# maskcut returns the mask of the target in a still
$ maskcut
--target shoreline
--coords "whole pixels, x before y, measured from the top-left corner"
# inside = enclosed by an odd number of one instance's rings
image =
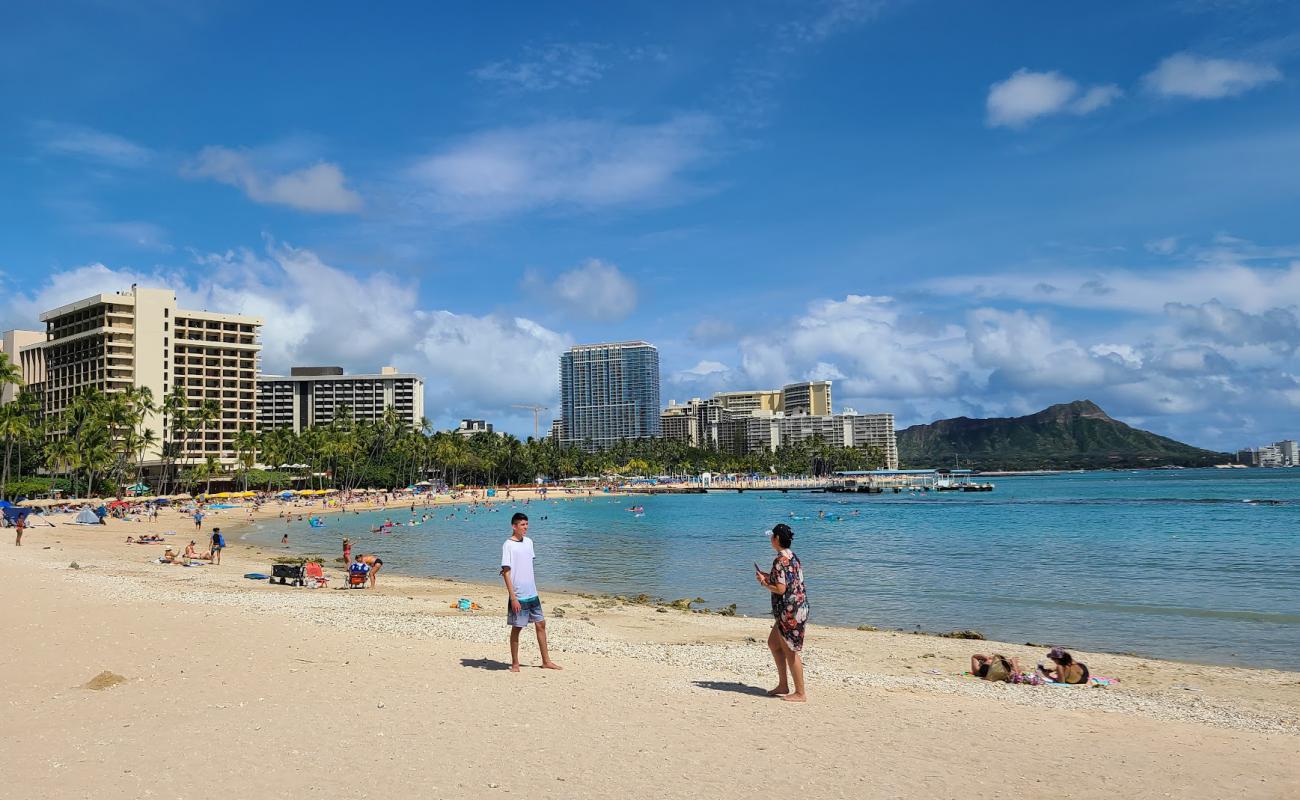
[[[957,621],[945,629],[919,630],[892,626],[865,619],[861,622],[817,622],[818,626],[836,630],[881,632],[937,639],[965,639],[977,647],[981,641],[1011,647],[1040,647],[1044,652],[1051,647],[1052,637],[1031,632],[1022,637],[1027,641],[1009,642],[992,636],[975,640],[951,635],[972,630],[985,634],[978,626]],[[1195,655],[1173,655],[1127,648],[1122,644],[1118,647],[1089,647],[1085,651],[1106,656],[1135,658],[1181,664],[1190,667],[1213,667],[1294,671],[1300,674],[1300,667],[1221,660],[1197,659]],[[678,608],[683,598],[654,596],[628,589],[619,591],[583,585],[578,581],[559,588],[551,588],[545,593],[593,597],[651,608]],[[503,590],[498,581],[404,570],[400,562],[385,563],[384,575],[421,580],[456,582],[479,596],[494,598]],[[268,559],[280,557],[323,557],[326,569],[339,570],[338,552],[303,546],[292,534],[287,550],[275,540],[262,543],[239,541],[240,545],[252,548]],[[712,606],[702,602],[689,609],[693,614],[768,620],[765,614],[726,613],[727,605],[734,597],[714,598]],[[254,522],[280,519],[276,516],[264,515],[264,520],[245,520],[230,529],[236,535],[246,534]],[[585,494],[568,497],[550,496],[550,500],[578,500],[589,499]],[[410,502],[395,502],[386,506],[406,512]],[[523,498],[506,498],[499,496],[489,500],[496,503],[513,503]],[[709,592],[707,588],[693,587],[689,593],[693,598]],[[438,504],[470,504],[468,498]],[[367,509],[349,507],[348,511],[379,511],[383,508]],[[605,497],[628,496],[624,493],[612,492]],[[416,504],[417,514],[423,506]],[[303,512],[303,517],[316,515]],[[335,510],[320,514],[342,512]]]
[[[972,791],[1024,797],[1058,784],[1074,799],[1160,796],[1274,798],[1300,793],[1293,764],[1300,747],[1300,672],[1211,666],[1078,651],[1095,674],[1119,679],[1106,688],[995,685],[962,675],[972,652],[1003,652],[1030,668],[1044,648],[809,624],[805,662],[811,702],[796,709],[762,695],[773,679],[766,619],[697,614],[584,593],[545,592],[552,653],[565,671],[540,670],[531,633],[522,641],[523,673],[506,672],[507,634],[501,593],[474,583],[381,573],[376,590],[341,590],[335,567],[329,589],[296,588],[243,579],[279,548],[234,541],[219,565],[189,568],[155,563],[163,546],[126,544],[125,535],[176,529],[172,545],[183,544],[185,517],[173,511],[157,522],[31,529],[20,549],[0,539],[0,601],[10,612],[0,679],[13,688],[0,737],[0,768],[22,777],[26,797],[204,796],[215,792],[280,797],[344,787],[364,774],[368,796],[499,797],[502,791],[557,798],[740,796],[780,758],[796,757],[803,767],[793,785],[806,796],[951,797]],[[485,610],[459,613],[450,606],[462,595],[480,601]],[[222,757],[167,766],[209,749],[220,741]],[[774,742],[769,730],[777,718],[799,736]],[[212,520],[225,529],[243,514],[221,513]],[[365,771],[338,753],[364,754]],[[1050,745],[1063,734],[1071,744],[1065,754]],[[621,764],[615,789],[607,772],[610,763]],[[429,754],[413,763],[412,747]]]
[[[218,593],[208,599],[240,606],[245,600],[269,595],[306,601],[337,597],[346,603],[361,600],[371,606],[414,601],[435,616],[498,623],[505,613],[500,587],[493,583],[436,576],[409,575],[384,570],[375,590],[342,590],[337,588],[346,578],[336,563],[325,563],[331,587],[320,591],[244,579],[244,572],[265,572],[271,560],[286,552],[278,546],[235,540],[224,550],[222,565],[190,568],[160,564],[154,560],[165,545],[179,546],[185,534],[176,530],[174,542],[150,545],[124,544],[125,534],[173,530],[172,519],[152,524],[114,520],[107,526],[36,528],[36,535],[26,535],[22,556],[33,556],[49,569],[69,571],[63,556],[91,560],[72,571],[80,579],[111,575],[137,583],[150,594],[179,579]],[[563,623],[572,615],[599,627],[601,617],[615,616],[615,630],[628,621],[637,632],[651,631],[656,643],[684,645],[698,641],[686,632],[709,632],[704,642],[724,632],[746,631],[746,640],[761,641],[771,623],[767,616],[734,616],[679,608],[650,598],[571,589],[546,589],[548,615]],[[1137,680],[1164,689],[1210,677],[1223,678],[1226,696],[1237,695],[1232,685],[1263,685],[1284,688],[1280,715],[1271,715],[1270,728],[1300,735],[1300,671],[1244,666],[1231,666],[1100,651],[1075,651],[1097,675],[1119,678],[1121,691],[1109,695],[1124,694],[1137,674],[1154,671],[1171,675],[1164,680]],[[1040,660],[1049,646],[947,637],[937,633],[813,623],[809,627],[809,639],[858,652],[863,644],[888,643],[889,647],[935,659],[923,666],[944,668],[924,674],[940,682],[961,678],[969,653],[995,651],[1019,658],[1026,667]],[[1037,688],[1009,687],[1040,701],[1079,692]],[[449,607],[458,597],[469,597],[485,609],[463,617]],[[962,679],[958,691],[1004,688],[972,679]],[[41,543],[40,555],[29,549],[43,533],[54,533],[55,544]],[[916,664],[888,671],[895,678],[917,675]],[[233,532],[251,520],[214,519]],[[815,659],[809,659],[809,678],[826,677]],[[279,519],[266,507],[252,519]],[[188,602],[182,598],[160,591],[159,600]],[[1269,702],[1268,695],[1249,693],[1254,701]],[[766,648],[760,648],[759,663],[765,663]],[[557,649],[566,652],[562,639]]]

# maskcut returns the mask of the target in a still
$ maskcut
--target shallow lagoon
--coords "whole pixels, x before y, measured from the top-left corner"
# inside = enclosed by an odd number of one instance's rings
[[[752,580],[752,562],[768,565],[772,555],[763,531],[784,520],[796,530],[794,549],[805,565],[814,622],[934,631],[971,627],[996,640],[1055,644],[1206,662],[1300,669],[1300,470],[1187,470],[1099,473],[995,479],[995,492],[874,495],[746,492],[636,498],[598,496],[589,500],[497,505],[498,511],[440,508],[427,523],[379,535],[369,530],[387,517],[406,523],[406,510],[327,516],[327,528],[311,529],[306,522],[265,522],[240,535],[275,548],[287,528],[293,551],[338,556],[343,535],[353,538],[356,552],[378,552],[392,571],[497,583],[497,562],[513,509],[528,512],[538,553],[537,571],[542,588],[566,588],[671,599],[701,597],[710,608],[736,603],[740,614],[768,614],[768,597]],[[645,505],[642,517],[624,510],[634,504]]]

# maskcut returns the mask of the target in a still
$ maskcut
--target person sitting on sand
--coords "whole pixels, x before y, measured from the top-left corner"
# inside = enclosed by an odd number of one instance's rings
[[[1018,659],[1007,657],[996,653],[991,655],[975,654],[971,656],[970,667],[971,674],[979,678],[996,682],[1006,682],[1011,680],[1020,670]]]
[[[159,558],[160,563],[166,563],[168,564],[177,563],[177,556],[171,547],[166,548],[163,556]]]
[[[195,540],[191,540],[184,550],[184,558],[188,560],[210,560],[211,554],[206,552],[201,554],[198,553]]]
[[[1090,675],[1087,665],[1080,662],[1075,661],[1071,654],[1060,647],[1055,647],[1046,655],[1055,665],[1056,669],[1049,669],[1042,664],[1038,664],[1038,670],[1047,679],[1058,683],[1071,684],[1085,684],[1089,682]]]

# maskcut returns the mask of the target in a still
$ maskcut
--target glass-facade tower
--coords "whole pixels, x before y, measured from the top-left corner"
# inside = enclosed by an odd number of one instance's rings
[[[621,440],[657,437],[660,431],[660,376],[658,349],[644,341],[576,345],[561,356],[560,367],[562,440],[565,444],[600,450],[607,448]]]

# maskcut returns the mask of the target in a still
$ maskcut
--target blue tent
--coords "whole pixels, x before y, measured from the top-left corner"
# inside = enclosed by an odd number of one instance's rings
[[[18,519],[25,519],[31,513],[33,509],[25,507],[16,507],[6,501],[3,506],[0,506],[3,510],[3,515],[6,520],[12,522]]]

